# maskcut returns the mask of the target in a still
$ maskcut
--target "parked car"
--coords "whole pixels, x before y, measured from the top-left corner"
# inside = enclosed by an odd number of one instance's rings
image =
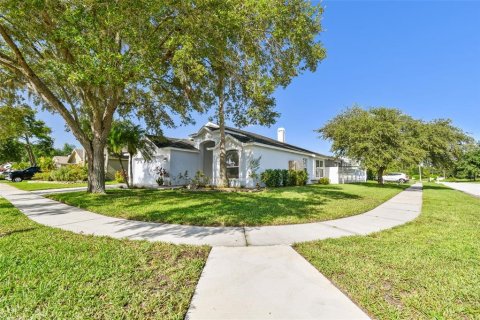
[[[40,167],[36,166],[34,166],[28,168],[24,170],[18,170],[12,171],[7,174],[5,178],[14,182],[20,182],[23,180],[28,180],[32,178],[36,173],[41,172]]]
[[[389,174],[382,176],[384,182],[392,182],[405,183],[409,181],[409,177],[406,174],[402,173],[389,173]]]

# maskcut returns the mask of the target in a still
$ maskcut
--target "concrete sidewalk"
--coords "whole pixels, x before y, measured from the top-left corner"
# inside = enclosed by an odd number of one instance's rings
[[[453,183],[449,182],[443,182],[441,183],[453,189],[464,192],[471,195],[478,197],[480,197],[480,183],[461,183],[457,182]]]
[[[290,246],[271,246],[267,247],[250,247],[236,248],[216,247],[212,249],[192,300],[186,319],[192,320],[203,319],[370,319],[365,313]]]
[[[137,240],[161,241],[170,243],[218,246],[252,246],[275,245],[290,245],[294,243],[370,233],[394,227],[405,223],[417,217],[421,211],[422,197],[421,186],[415,185],[400,193],[378,207],[366,213],[350,217],[322,222],[291,225],[252,227],[207,227],[154,223],[129,220],[104,216],[41,197],[49,191],[35,192],[22,191],[6,184],[0,184],[0,195],[8,200],[31,219],[45,225],[79,233],[132,239]]]
[[[238,228],[202,227],[140,222],[108,217],[70,206],[42,197],[42,192],[35,193],[22,191],[5,184],[0,184],[0,195],[8,200],[31,219],[45,225],[79,233],[108,236],[116,238],[141,239],[151,241],[162,241],[180,244],[209,245],[213,246],[192,300],[187,316],[189,320],[206,319],[369,319],[366,314],[317,270],[288,245],[298,242],[355,235],[363,235],[401,225],[416,218],[421,213],[422,199],[422,185],[414,185],[371,211],[355,216],[323,222],[293,225]]]

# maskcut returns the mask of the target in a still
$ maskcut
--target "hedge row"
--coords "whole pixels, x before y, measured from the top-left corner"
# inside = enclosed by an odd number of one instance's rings
[[[53,181],[86,181],[88,176],[87,167],[78,165],[69,165],[67,166],[61,167],[55,170],[47,172],[43,172],[35,174],[33,180]]]
[[[261,173],[261,181],[268,187],[276,187],[297,186],[306,185],[308,180],[308,173],[304,170],[268,169]]]

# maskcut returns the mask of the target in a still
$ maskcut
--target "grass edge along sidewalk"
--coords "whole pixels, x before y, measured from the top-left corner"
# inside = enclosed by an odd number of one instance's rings
[[[142,318],[183,319],[209,252],[209,248],[140,241],[118,240],[109,238],[80,235],[40,225],[30,220],[0,196],[0,319],[27,319],[32,317],[49,319],[60,318]]]
[[[99,214],[132,220],[174,224],[205,226],[255,226],[296,224],[331,220],[355,215],[369,211],[406,189],[409,185],[388,184],[381,186],[374,182],[359,184],[329,185],[311,185],[298,187],[276,188],[254,193],[244,192],[227,192],[209,191],[126,189],[118,190],[107,190],[107,194],[101,195],[76,192],[48,195],[49,198]]]
[[[480,316],[480,266],[478,258],[480,254],[480,199],[439,185],[425,184],[424,189],[422,214],[415,220],[403,226],[366,236],[359,236],[296,244],[295,249],[365,310],[378,319],[446,318],[474,318]]]

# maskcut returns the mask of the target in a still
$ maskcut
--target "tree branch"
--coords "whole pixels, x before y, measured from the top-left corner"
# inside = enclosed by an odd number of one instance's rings
[[[48,103],[56,110],[59,112],[81,144],[85,146],[89,144],[89,140],[82,130],[79,123],[78,124],[63,104],[40,78],[36,74],[27,63],[20,50],[8,33],[2,24],[0,24],[0,34],[6,43],[12,50],[16,57],[17,63],[19,66],[19,70],[24,76],[30,84],[33,89]]]

